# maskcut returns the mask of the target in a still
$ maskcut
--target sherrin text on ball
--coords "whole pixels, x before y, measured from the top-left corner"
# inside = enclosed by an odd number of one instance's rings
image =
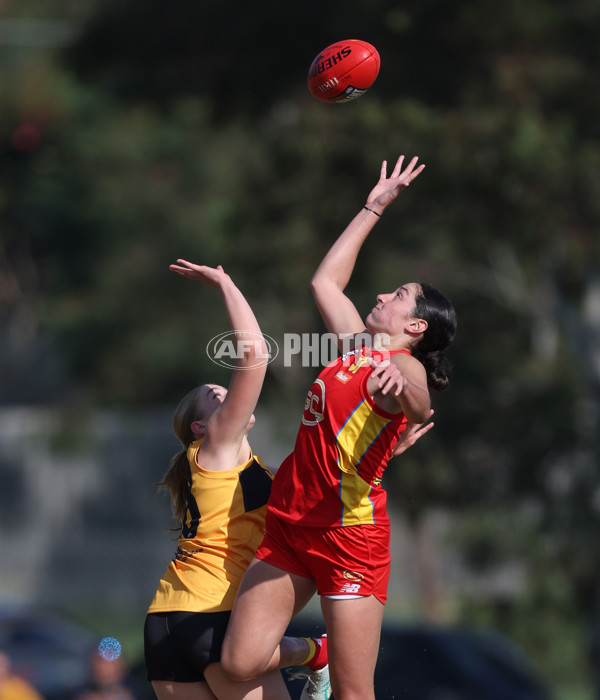
[[[350,39],[332,44],[319,53],[311,64],[308,75],[308,87],[313,96],[320,100],[327,102],[346,102],[356,99],[362,95],[371,87],[378,75],[380,67],[380,57],[378,51],[368,42],[357,39]]]

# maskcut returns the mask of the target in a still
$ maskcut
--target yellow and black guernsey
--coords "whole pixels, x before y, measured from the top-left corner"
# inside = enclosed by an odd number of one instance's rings
[[[162,579],[148,612],[221,612],[231,610],[244,573],[263,537],[267,502],[270,494],[273,476],[258,456],[252,455],[249,461],[234,469],[223,471],[205,470],[197,464],[196,459],[201,440],[190,444],[187,454],[190,471],[186,516],[178,542],[177,550]]]

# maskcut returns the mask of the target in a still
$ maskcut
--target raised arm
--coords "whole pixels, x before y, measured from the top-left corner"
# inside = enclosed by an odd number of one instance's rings
[[[207,422],[204,441],[201,448],[203,465],[209,468],[225,468],[229,465],[233,467],[240,463],[240,449],[262,388],[268,362],[268,349],[253,311],[242,293],[220,266],[213,268],[196,264],[180,259],[169,268],[183,277],[200,281],[220,290],[231,325],[233,346],[236,351],[236,361],[226,397]]]
[[[399,193],[417,177],[425,166],[422,164],[417,167],[417,157],[413,158],[405,169],[402,169],[404,156],[400,156],[391,174],[387,177],[387,161],[383,161],[379,180],[369,195],[365,205],[355,216],[325,256],[312,278],[311,287],[314,298],[328,331],[341,337],[356,334],[365,331],[365,324],[354,305],[344,292],[352,273],[361,247],[377,221],[388,206],[395,200]]]

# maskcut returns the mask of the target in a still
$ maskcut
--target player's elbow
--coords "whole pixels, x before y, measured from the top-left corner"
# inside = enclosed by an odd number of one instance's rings
[[[311,277],[310,283],[310,288],[314,298],[316,296],[321,287],[322,281],[318,272]]]
[[[318,304],[320,300],[326,300],[331,294],[331,290],[339,291],[339,287],[334,280],[322,273],[317,271],[310,280],[310,287],[313,297]]]

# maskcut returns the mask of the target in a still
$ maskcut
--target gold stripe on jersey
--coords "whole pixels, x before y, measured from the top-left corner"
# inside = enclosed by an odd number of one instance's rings
[[[374,522],[374,507],[369,497],[373,487],[359,475],[359,468],[362,458],[382,431],[392,421],[374,412],[369,402],[365,398],[357,406],[337,433],[336,437],[338,453],[338,465],[341,471],[340,496],[342,503],[341,525],[346,526],[360,524],[370,524]]]
[[[188,451],[191,481],[186,518],[174,557],[161,580],[148,612],[188,611],[193,612],[217,612],[231,610],[241,579],[263,537],[267,502],[273,477],[258,456],[254,456],[247,462],[232,470],[220,471],[205,470],[195,463],[200,441],[192,443]]]

